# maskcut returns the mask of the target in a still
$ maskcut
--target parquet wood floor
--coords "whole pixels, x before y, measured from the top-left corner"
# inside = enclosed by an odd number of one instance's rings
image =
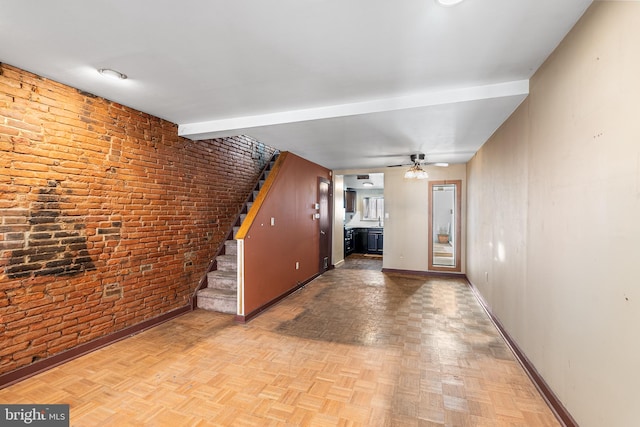
[[[0,391],[1,403],[69,403],[72,426],[554,426],[558,423],[463,281],[456,279],[429,278],[381,273],[381,260],[349,257],[343,266],[331,270],[246,325],[234,324],[232,316],[197,310]]]

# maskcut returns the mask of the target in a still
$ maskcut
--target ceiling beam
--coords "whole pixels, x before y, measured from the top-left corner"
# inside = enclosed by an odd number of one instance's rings
[[[201,122],[180,124],[178,128],[178,135],[194,140],[210,139],[241,134],[252,128],[275,125],[375,113],[395,111],[407,109],[465,102],[518,95],[529,95],[529,80],[520,80],[496,84],[420,93],[398,97],[385,98],[368,101],[313,108],[239,117]]]

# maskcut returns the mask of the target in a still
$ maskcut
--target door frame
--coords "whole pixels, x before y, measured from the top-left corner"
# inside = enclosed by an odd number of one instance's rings
[[[462,186],[462,180],[439,180],[435,181],[429,181],[428,190],[428,268],[430,271],[453,272],[461,272],[462,268],[461,263],[461,226],[462,220],[461,216]],[[433,225],[433,187],[442,185],[456,185],[455,208],[455,234],[454,238],[455,252],[454,257],[456,265],[452,267],[437,265],[433,265],[433,244],[434,240]]]
[[[332,259],[332,233],[333,217],[332,212],[333,200],[332,181],[323,177],[318,177],[317,188],[318,211],[319,215],[318,221],[319,267],[319,273],[321,274],[328,270],[333,268]],[[326,200],[323,200],[323,193],[321,187],[322,184],[327,184]],[[326,212],[324,212],[323,203],[325,203],[326,208]],[[325,266],[325,255],[327,261]]]

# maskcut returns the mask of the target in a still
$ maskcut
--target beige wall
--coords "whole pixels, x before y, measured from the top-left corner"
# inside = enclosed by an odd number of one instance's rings
[[[462,258],[462,272],[465,272],[465,241],[466,171],[465,165],[452,165],[447,168],[429,166],[425,168],[429,174],[429,180],[404,180],[404,174],[407,168],[388,168],[357,170],[341,170],[333,172],[336,178],[343,175],[380,172],[384,173],[384,184],[385,212],[390,216],[384,222],[383,268],[416,271],[428,271],[428,181],[433,180],[462,180],[462,240],[461,244]],[[334,234],[334,239],[339,238]]]
[[[596,2],[532,79],[529,97],[468,165],[468,217],[467,276],[479,289],[497,317],[581,426],[632,426],[640,420],[639,394],[640,318],[640,130],[640,1],[628,2]]]

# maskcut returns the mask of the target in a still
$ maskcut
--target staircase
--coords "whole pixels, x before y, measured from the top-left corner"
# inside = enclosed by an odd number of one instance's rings
[[[202,309],[231,314],[237,314],[237,243],[235,237],[241,225],[263,186],[278,156],[277,152],[265,168],[262,173],[254,189],[241,209],[241,212],[233,228],[232,238],[225,241],[223,253],[216,256],[214,266],[215,270],[207,272],[207,287],[197,291],[197,307]]]

